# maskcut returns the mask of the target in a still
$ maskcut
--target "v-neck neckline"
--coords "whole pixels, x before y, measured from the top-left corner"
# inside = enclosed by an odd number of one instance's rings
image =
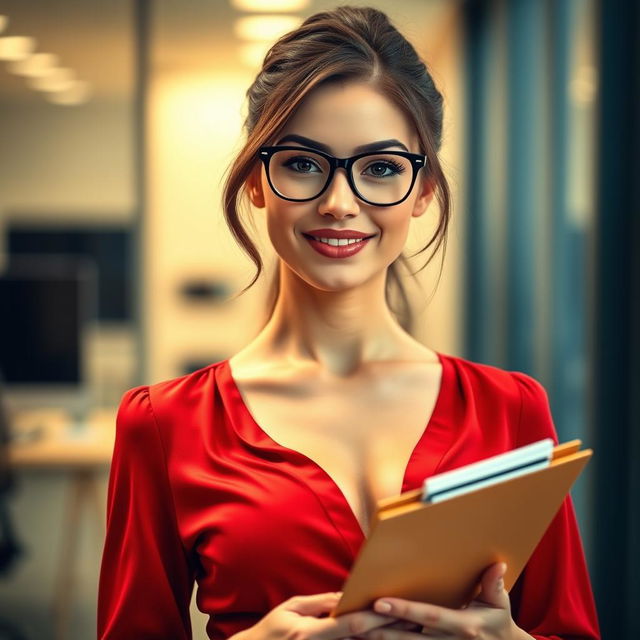
[[[307,483],[331,516],[336,527],[347,543],[354,555],[367,536],[351,505],[340,487],[330,474],[317,462],[302,452],[282,445],[269,435],[254,418],[233,375],[228,357],[220,362],[218,384],[222,387],[224,403],[234,409],[230,414],[232,423],[237,433],[252,445],[262,449],[267,449],[281,454],[294,462],[298,471],[305,470],[309,472]],[[442,420],[451,392],[451,365],[444,354],[435,352],[442,366],[439,389],[433,409],[427,422],[412,450],[403,473],[401,493],[414,488],[415,480],[411,471],[417,455],[427,444],[430,439],[435,447],[422,458],[430,463],[428,469],[423,466],[419,481],[433,473],[445,450],[450,438],[440,433],[435,433],[436,424],[441,428],[449,421]],[[318,491],[315,482],[324,484],[324,491]]]

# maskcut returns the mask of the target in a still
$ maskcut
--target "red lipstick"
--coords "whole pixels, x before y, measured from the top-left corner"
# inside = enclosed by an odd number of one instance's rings
[[[366,234],[352,230],[347,230],[341,231],[329,229],[313,230],[313,234],[309,233],[302,234],[314,250],[325,257],[334,258],[346,258],[354,255],[363,249],[364,247],[375,234]],[[351,240],[353,242],[337,244],[339,240]],[[330,239],[334,243],[329,243]]]

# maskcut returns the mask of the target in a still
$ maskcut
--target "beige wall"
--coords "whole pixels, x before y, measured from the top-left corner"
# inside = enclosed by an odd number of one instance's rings
[[[64,216],[84,222],[93,220],[129,222],[134,208],[134,180],[132,160],[133,117],[130,102],[122,100],[107,102],[90,102],[85,105],[73,107],[58,107],[42,101],[6,103],[0,105],[0,134],[2,141],[2,153],[0,157],[0,216],[33,214],[56,222]]]
[[[145,298],[146,330],[149,342],[149,380],[154,381],[179,375],[184,360],[196,358],[203,361],[229,355],[241,347],[255,329],[256,311],[262,303],[258,285],[239,299],[220,306],[190,302],[179,295],[179,286],[191,277],[223,280],[234,293],[247,284],[252,273],[251,265],[236,246],[225,224],[220,203],[223,175],[240,141],[242,96],[250,79],[240,70],[227,76],[190,73],[158,73],[154,78],[150,95],[148,167],[148,206],[146,223],[144,264],[147,276]]]
[[[462,154],[465,122],[461,25],[458,20],[458,8],[451,2],[449,13],[445,14],[437,29],[428,39],[422,40],[415,34],[413,42],[429,66],[436,86],[444,97],[443,143],[440,156],[444,172],[450,187],[452,198],[452,210],[447,246],[441,280],[430,303],[420,293],[415,299],[416,308],[424,307],[416,332],[420,341],[437,350],[454,355],[462,355],[463,343],[463,313],[464,183],[464,158]],[[423,246],[438,215],[437,205],[434,201],[430,208],[430,216],[426,215],[414,221],[414,233],[410,241],[410,253]],[[433,292],[436,285],[440,261],[438,257],[418,276],[428,296]],[[416,26],[414,32],[420,31]]]

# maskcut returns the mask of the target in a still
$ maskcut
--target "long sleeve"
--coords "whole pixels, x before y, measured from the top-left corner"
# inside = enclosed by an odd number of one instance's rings
[[[107,499],[107,526],[99,580],[97,628],[99,640],[183,640],[192,638],[189,608],[194,582],[194,574],[188,555],[179,537],[174,503],[168,477],[162,440],[150,402],[148,385],[128,389],[122,397],[116,420],[116,435],[109,480]]]
[[[510,593],[514,621],[537,640],[592,640],[600,638],[597,615],[571,496],[568,494]],[[513,373],[520,388],[522,401],[517,447],[551,436],[556,444],[558,440],[550,411],[547,395],[543,387],[531,377],[521,373]]]

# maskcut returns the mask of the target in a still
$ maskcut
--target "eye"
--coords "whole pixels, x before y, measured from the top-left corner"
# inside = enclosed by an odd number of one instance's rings
[[[298,173],[315,173],[314,168],[319,172],[321,172],[320,168],[314,160],[310,158],[302,156],[295,156],[286,160],[283,164],[283,166],[287,167]]]
[[[400,174],[405,171],[405,167],[399,163],[389,159],[381,160],[373,162],[365,168],[365,172],[372,170],[367,175],[378,178],[383,177],[391,177]]]

